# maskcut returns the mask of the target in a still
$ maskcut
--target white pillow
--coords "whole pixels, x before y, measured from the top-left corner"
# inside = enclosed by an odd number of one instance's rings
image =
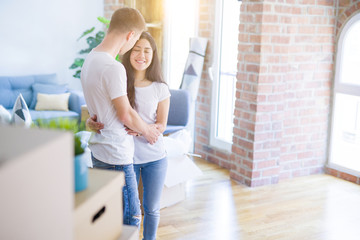
[[[11,118],[11,123],[17,125],[28,127],[30,127],[32,123],[32,121],[31,116],[27,105],[21,93],[20,93],[17,98],[14,105]]]
[[[11,115],[9,111],[5,109],[1,104],[0,107],[0,125],[3,124],[9,124],[11,120]]]
[[[48,94],[38,93],[37,96],[37,102],[35,108],[35,110],[52,110],[65,111],[69,111],[68,106],[68,104],[70,93],[56,94]]]

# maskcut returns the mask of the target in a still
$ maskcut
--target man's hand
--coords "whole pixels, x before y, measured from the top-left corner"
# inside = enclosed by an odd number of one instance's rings
[[[147,131],[143,133],[143,135],[147,141],[151,144],[153,144],[157,141],[159,136],[160,136],[161,133],[160,132],[157,128],[156,124],[150,124],[152,125],[148,125],[148,127]]]
[[[127,134],[134,136],[141,136],[141,134],[125,126],[125,130],[127,131]]]
[[[93,116],[87,119],[86,122],[86,127],[88,128],[92,131],[96,132],[100,134],[101,133],[100,130],[104,128],[104,124],[100,122],[97,122],[97,115],[93,115]]]

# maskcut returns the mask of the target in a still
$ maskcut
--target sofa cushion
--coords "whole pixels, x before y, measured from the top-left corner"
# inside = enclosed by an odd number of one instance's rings
[[[11,122],[13,124],[23,126],[30,127],[32,123],[32,119],[28,108],[26,103],[21,93],[20,93],[14,105],[12,113]]]
[[[45,119],[49,120],[59,118],[70,118],[77,119],[79,118],[79,114],[73,111],[66,111],[68,112],[62,111],[41,111],[31,110],[30,108],[30,113],[33,120],[34,121],[37,119]]]
[[[61,85],[49,84],[40,83],[36,83],[32,85],[33,93],[33,95],[32,100],[30,105],[30,109],[35,109],[35,108],[37,101],[37,95],[38,93],[53,94],[59,94],[68,92],[67,85],[65,84]]]
[[[168,125],[167,124],[166,129],[163,133],[165,135],[175,132],[179,131],[180,130],[185,129],[185,126],[179,125]]]
[[[68,105],[70,93],[56,94],[46,94],[38,93],[37,96],[37,102],[35,108],[35,110],[39,111],[42,110],[50,110],[65,111],[69,111]]]
[[[33,76],[18,76],[14,77],[10,76],[2,76],[4,77],[0,77],[0,105],[2,105],[6,108],[9,109],[13,108],[15,102],[19,94],[21,93],[27,105],[29,106],[32,100],[33,95],[32,92],[32,85],[34,84],[35,80]]]
[[[35,83],[53,84],[58,84],[58,81],[56,73],[52,73],[54,74],[48,74],[34,75]]]

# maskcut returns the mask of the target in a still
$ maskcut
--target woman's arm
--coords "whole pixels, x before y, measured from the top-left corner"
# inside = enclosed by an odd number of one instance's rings
[[[100,122],[97,122],[97,115],[93,115],[93,116],[88,118],[86,121],[86,129],[88,129],[92,131],[96,132],[100,134],[100,130],[104,128],[104,124]]]
[[[162,133],[165,131],[167,123],[169,110],[170,102],[170,97],[169,97],[164,100],[158,103],[157,112],[157,116],[156,123],[158,130]]]

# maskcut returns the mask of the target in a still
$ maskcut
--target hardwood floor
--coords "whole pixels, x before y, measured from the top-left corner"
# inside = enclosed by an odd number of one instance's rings
[[[277,185],[249,188],[234,182],[230,180],[228,171],[201,159],[194,159],[195,163],[202,169],[203,175],[187,183],[187,199],[175,205],[161,210],[161,219],[158,231],[158,240],[176,240],[181,239],[198,240],[202,239],[211,240],[234,240],[238,239],[249,240],[316,240],[360,240],[360,186],[328,175],[315,175],[282,181]]]

